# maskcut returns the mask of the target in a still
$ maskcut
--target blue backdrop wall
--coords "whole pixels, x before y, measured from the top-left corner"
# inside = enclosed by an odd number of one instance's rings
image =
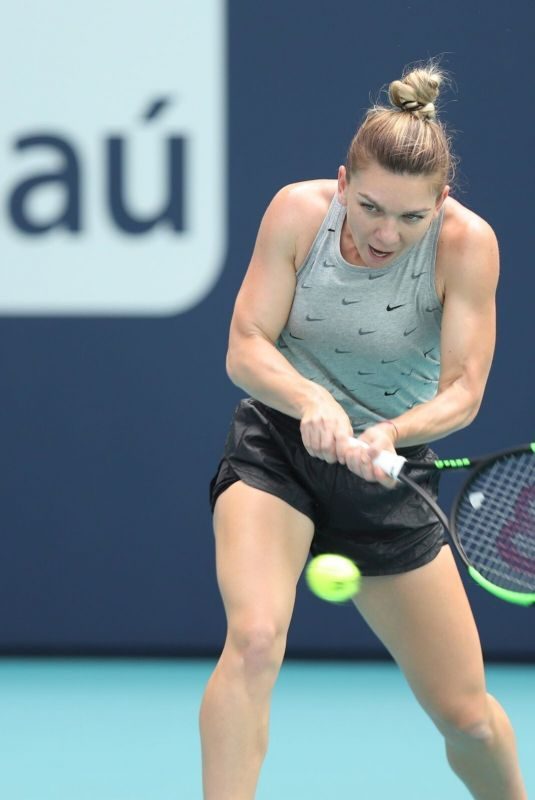
[[[232,0],[216,4],[222,15],[223,57],[211,82],[221,87],[216,99],[224,106],[225,133],[216,145],[223,176],[190,174],[183,191],[186,210],[194,193],[203,209],[200,242],[218,241],[221,270],[203,296],[175,312],[84,311],[9,309],[0,318],[2,480],[0,486],[0,650],[6,653],[78,653],[215,654],[221,645],[226,627],[216,587],[207,485],[219,458],[231,413],[241,394],[224,375],[226,336],[234,299],[248,261],[260,217],[274,192],[287,182],[335,175],[358,120],[382,85],[397,77],[404,64],[438,54],[455,79],[454,89],[446,96],[442,114],[456,132],[456,151],[462,160],[454,195],[492,223],[500,239],[502,263],[497,352],[483,408],[473,426],[439,444],[442,455],[492,449],[533,438],[533,300],[535,282],[532,210],[534,110],[528,95],[533,79],[534,4],[515,0],[509,3],[411,0],[410,4],[379,0],[373,3],[270,0],[268,5]],[[301,588],[289,642],[290,654],[381,656],[384,650],[350,609],[324,605]],[[535,658],[532,613],[507,606],[471,586],[469,590],[488,657]],[[212,51],[201,23],[191,33],[195,56],[190,59],[191,74],[164,72],[142,94],[193,80]],[[76,233],[65,228],[41,233],[16,232],[17,243],[31,249],[36,262],[55,236],[67,240]],[[162,21],[178,35],[192,6],[189,2],[162,3]],[[76,40],[88,21],[70,13],[56,18],[63,41]],[[127,38],[134,18],[111,21],[102,12],[101,23],[111,41]],[[8,205],[14,184],[4,180],[3,238],[15,237]],[[162,46],[149,35],[138,47],[143,71]],[[177,245],[173,258],[179,281],[197,268]],[[20,127],[55,126],[53,111],[40,117],[21,117]],[[2,136],[3,157],[22,172],[12,137]],[[42,51],[32,56],[44,73],[55,57],[42,36]],[[184,171],[202,143],[201,132],[184,150]],[[113,75],[97,89],[117,104]],[[213,210],[210,199],[222,181],[225,203]],[[139,238],[131,245],[136,254],[146,245]],[[25,279],[36,286],[40,276],[30,272]],[[144,262],[148,275],[153,267],[150,252]],[[213,14],[213,3],[206,2],[205,14]],[[155,103],[145,118],[159,114]],[[446,504],[454,489],[444,487]],[[64,63],[65,81],[73,66]]]

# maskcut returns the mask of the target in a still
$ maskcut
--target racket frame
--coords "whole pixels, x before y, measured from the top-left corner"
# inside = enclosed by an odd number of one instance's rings
[[[483,589],[500,599],[516,605],[527,607],[535,604],[535,593],[518,592],[501,587],[488,580],[472,565],[464,550],[456,529],[455,520],[458,506],[468,487],[478,473],[492,463],[510,455],[526,453],[535,453],[535,441],[474,458],[438,459],[430,462],[406,459],[402,456],[383,450],[373,462],[384,470],[386,474],[411,488],[427,505],[434,513],[443,526],[472,579]],[[429,493],[418,484],[409,474],[410,469],[417,469],[429,472],[440,472],[467,469],[472,470],[455,497],[449,517]],[[358,439],[351,439],[354,446],[369,447],[366,443]]]
[[[455,497],[449,518],[435,500],[414,480],[402,470],[398,476],[398,480],[412,489],[433,511],[445,529],[455,549],[465,566],[471,578],[482,588],[499,599],[519,606],[528,607],[535,604],[535,593],[518,592],[501,587],[488,580],[472,565],[465,552],[456,530],[455,521],[457,507],[464,496],[466,488],[472,481],[475,475],[485,467],[487,463],[493,463],[492,458],[487,462],[481,461],[476,471],[471,473]]]
[[[478,469],[484,466],[490,462],[496,461],[503,457],[510,455],[530,452],[535,453],[535,442],[531,443],[527,443],[480,456],[468,458],[442,459],[436,459],[433,461],[421,461],[409,459],[405,459],[403,467],[431,471],[437,470],[441,472],[463,469]]]

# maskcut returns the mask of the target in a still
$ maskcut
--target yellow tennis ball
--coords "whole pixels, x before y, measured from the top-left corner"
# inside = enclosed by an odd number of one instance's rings
[[[356,564],[348,558],[335,554],[321,554],[312,559],[307,566],[305,574],[307,583],[311,591],[323,600],[334,602],[344,602],[350,599],[359,591],[361,574]]]

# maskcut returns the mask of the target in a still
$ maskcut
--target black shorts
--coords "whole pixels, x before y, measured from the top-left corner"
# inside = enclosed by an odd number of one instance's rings
[[[310,551],[315,555],[327,552],[345,555],[353,559],[365,575],[397,574],[420,567],[435,558],[445,542],[443,528],[432,512],[415,493],[399,482],[393,490],[361,479],[343,465],[331,464],[309,455],[303,446],[299,421],[268,407],[256,400],[244,399],[237,407],[226,442],[224,456],[210,485],[210,498],[212,510],[219,495],[237,480],[278,497],[310,518],[316,527]],[[398,450],[402,456],[432,461],[436,456],[426,444]],[[436,497],[438,490],[439,473],[415,472],[413,477]]]

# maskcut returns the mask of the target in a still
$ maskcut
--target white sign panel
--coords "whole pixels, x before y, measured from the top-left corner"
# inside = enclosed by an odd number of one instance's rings
[[[4,38],[0,49],[2,114],[0,158],[0,190],[3,194],[0,224],[0,315],[160,315],[180,313],[195,306],[209,293],[223,268],[226,251],[226,13],[225,0],[153,0],[149,2],[73,3],[66,0],[31,0],[6,6],[3,21]]]

